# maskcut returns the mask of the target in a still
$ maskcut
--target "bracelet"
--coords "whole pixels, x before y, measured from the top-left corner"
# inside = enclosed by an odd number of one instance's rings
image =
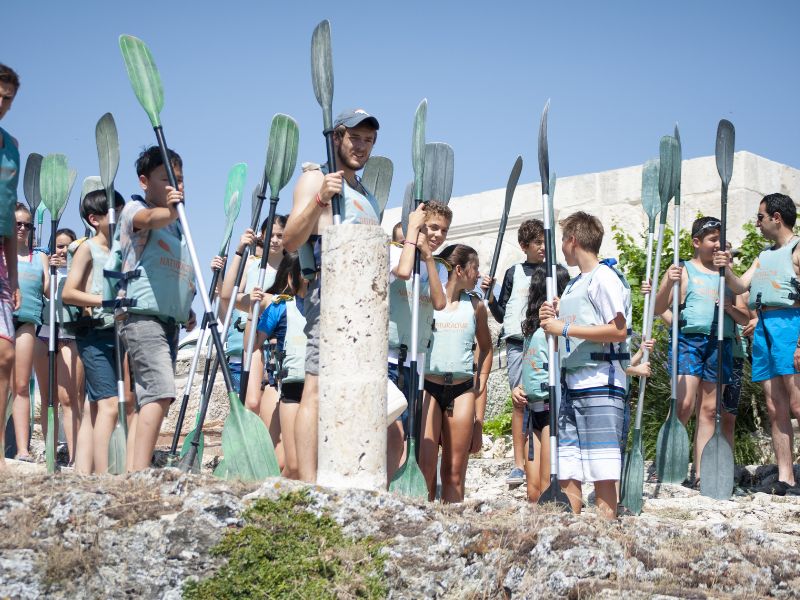
[[[330,206],[330,203],[324,203],[321,199],[321,197],[319,193],[315,196],[315,201],[318,206],[322,208],[326,208]]]
[[[567,323],[563,326],[562,335],[565,339],[565,347],[567,352],[570,352],[570,345],[569,341],[568,332],[570,325],[571,324]]]
[[[238,257],[243,257],[244,253],[244,251],[241,251],[241,252],[237,250],[236,252],[235,250],[235,255],[240,256]]]
[[[406,244],[416,247],[417,247],[417,244],[414,242],[410,240],[407,239],[403,241],[404,246]]]

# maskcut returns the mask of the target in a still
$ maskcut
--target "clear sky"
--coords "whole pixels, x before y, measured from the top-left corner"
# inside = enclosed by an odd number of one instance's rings
[[[133,164],[139,149],[154,142],[153,132],[128,83],[116,38],[123,32],[142,38],[151,47],[165,86],[165,104],[162,119],[169,144],[183,155],[188,214],[201,259],[206,263],[219,245],[223,219],[222,203],[228,169],[237,161],[249,164],[246,203],[237,232],[249,221],[249,196],[263,169],[270,118],[277,112],[289,113],[300,123],[300,161],[324,161],[321,113],[314,96],[310,76],[310,37],[317,22],[331,19],[335,76],[334,114],[347,107],[362,107],[380,118],[381,128],[375,152],[393,159],[396,170],[389,207],[400,204],[405,183],[411,178],[410,143],[414,110],[423,96],[429,99],[427,139],[451,143],[455,151],[455,196],[504,186],[517,154],[526,159],[520,183],[539,180],[536,152],[537,123],[545,101],[552,98],[549,128],[551,167],[560,177],[639,164],[657,155],[659,138],[680,122],[684,158],[713,155],[717,120],[727,117],[736,127],[736,148],[799,167],[798,75],[800,4],[792,1],[558,2],[352,2],[286,1],[50,2],[28,0],[4,3],[0,60],[18,70],[23,83],[13,107],[0,124],[19,139],[22,154],[64,152],[79,175],[63,223],[78,226],[77,201],[82,178],[98,173],[93,128],[103,112],[113,112],[119,129],[122,161],[116,187],[127,196],[138,189]],[[283,192],[278,212],[289,212],[292,183]]]

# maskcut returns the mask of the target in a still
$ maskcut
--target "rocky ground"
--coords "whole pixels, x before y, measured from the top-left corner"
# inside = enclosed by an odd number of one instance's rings
[[[470,461],[468,499],[463,505],[448,506],[404,499],[391,494],[309,487],[312,501],[308,511],[329,511],[349,536],[374,538],[384,544],[386,582],[390,598],[713,598],[800,597],[800,499],[779,498],[758,494],[723,502],[707,499],[684,487],[647,485],[643,515],[608,523],[598,520],[590,506],[580,517],[530,505],[524,500],[524,487],[509,492],[502,479],[510,466],[504,440],[486,442],[483,457]],[[217,481],[206,475],[185,475],[173,469],[154,470],[124,477],[80,477],[73,474],[43,475],[39,466],[16,464],[0,480],[0,598],[180,598],[184,582],[204,577],[218,569],[222,560],[209,555],[224,533],[240,527],[244,508],[257,498],[273,498],[304,485],[275,479],[260,485]],[[775,477],[774,468],[739,469],[741,484]]]

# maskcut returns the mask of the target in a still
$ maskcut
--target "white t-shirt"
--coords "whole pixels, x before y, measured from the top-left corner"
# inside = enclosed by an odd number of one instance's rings
[[[619,313],[624,319],[626,312],[626,297],[630,294],[614,271],[609,268],[599,268],[595,273],[588,287],[588,296],[600,315],[603,323],[611,323]],[[624,369],[620,363],[616,360],[597,367],[585,367],[569,372],[566,377],[567,386],[571,389],[582,389],[599,386],[607,386],[610,382],[609,374],[613,375],[611,381],[616,387],[626,388],[626,377]]]

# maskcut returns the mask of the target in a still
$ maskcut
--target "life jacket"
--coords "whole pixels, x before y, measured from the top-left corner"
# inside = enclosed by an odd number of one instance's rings
[[[231,319],[231,324],[229,328],[226,340],[226,356],[230,358],[235,356],[242,357],[244,342],[244,332],[249,314],[238,309],[234,309]],[[256,286],[258,282],[258,276],[260,265],[260,257],[251,256],[249,258],[249,263],[246,268],[246,283],[243,292],[248,295]],[[265,276],[264,285],[264,289],[271,287],[276,277],[277,271],[268,266]]]
[[[80,318],[81,311],[78,307],[64,304],[62,300],[62,295],[67,276],[68,269],[65,267],[59,267],[56,272],[56,279],[57,287],[55,295],[56,303],[55,316],[56,314],[56,321],[59,325],[64,326],[67,331],[71,331],[71,325]],[[50,325],[49,314],[50,301],[48,297],[43,297],[42,323],[45,327]]]
[[[716,332],[718,311],[717,301],[719,294],[719,273],[706,273],[697,268],[690,260],[684,263],[686,269],[688,282],[685,300],[680,311],[680,325],[683,333],[694,333],[708,335]],[[724,337],[729,339],[734,337],[734,321],[729,315],[725,314],[724,319]]]
[[[473,377],[474,359],[474,343],[476,327],[473,300],[474,296],[467,292],[462,292],[459,298],[458,307],[452,311],[434,311],[435,322],[431,342],[430,351],[426,356],[426,374],[439,375],[450,377],[455,380]]]
[[[595,367],[615,361],[619,361],[624,371],[630,361],[629,345],[631,332],[632,313],[630,287],[623,274],[613,266],[616,262],[613,258],[602,262],[589,273],[581,274],[570,281],[559,301],[559,319],[569,324],[592,326],[606,324],[589,297],[588,290],[594,275],[602,268],[610,268],[622,282],[625,291],[624,296],[625,317],[627,325],[627,339],[620,344],[594,342],[577,338],[559,338],[559,348],[562,368],[569,372],[584,367]]]
[[[116,235],[104,274],[107,279],[115,280],[113,298],[123,288],[127,309],[134,314],[151,315],[163,320],[173,320],[178,323],[185,323],[188,319],[189,313],[196,288],[190,254],[179,224],[174,228],[163,228],[149,230],[147,241],[138,262],[130,272],[122,273],[118,270],[121,263],[121,251],[119,239]],[[135,201],[140,202],[149,208],[140,197],[133,197]],[[109,265],[116,265],[116,269],[108,269]]]
[[[13,313],[17,320],[24,323],[42,324],[43,296],[43,275],[44,269],[38,251],[30,251],[29,256],[29,261],[18,261],[17,266],[19,287],[22,298],[20,308]]]
[[[102,298],[106,288],[106,280],[103,270],[110,256],[110,250],[103,249],[94,241],[89,238],[85,237],[76,240],[69,245],[67,256],[68,269],[70,268],[74,255],[83,243],[87,243],[92,259],[92,269],[87,293],[98,295]],[[65,307],[76,309],[76,314],[72,321],[63,324],[64,329],[78,337],[85,336],[93,329],[107,329],[114,326],[114,316],[101,307],[85,307],[81,309],[66,304]]]
[[[511,292],[505,310],[505,315],[503,321],[503,338],[522,338],[521,322],[525,317],[525,312],[527,307],[530,283],[531,276],[525,274],[522,264],[518,263],[514,268],[513,282]]]
[[[357,186],[361,189],[355,190],[344,180],[341,208],[341,224],[349,224],[380,225],[380,208],[377,200],[361,183],[360,179],[356,176]],[[314,279],[321,266],[321,235],[312,235],[307,242],[300,247],[298,253],[303,277],[310,281]],[[303,172],[315,170],[319,170],[324,174],[329,173],[327,164],[321,165],[314,163],[303,163]]]
[[[533,399],[532,408],[536,413],[546,411],[545,402],[549,397],[548,370],[548,352],[546,335],[541,326],[530,336],[524,338],[521,377],[521,382],[529,401]]]
[[[754,310],[762,306],[793,307],[800,299],[795,288],[796,276],[792,259],[792,254],[800,239],[795,236],[786,244],[779,248],[769,248],[759,253],[759,267],[753,274],[750,286],[749,307]],[[760,299],[760,306],[756,305]]]
[[[9,237],[16,235],[16,225],[15,208],[17,200],[17,191],[20,168],[20,158],[19,151],[10,135],[4,129],[0,128],[3,142],[3,146],[0,150],[0,236]]]
[[[307,340],[304,330],[306,323],[305,317],[297,307],[295,297],[287,295],[279,295],[273,300],[273,304],[285,303],[285,315],[287,327],[282,349],[278,354],[277,378],[281,384],[302,382],[305,378],[305,357]]]

